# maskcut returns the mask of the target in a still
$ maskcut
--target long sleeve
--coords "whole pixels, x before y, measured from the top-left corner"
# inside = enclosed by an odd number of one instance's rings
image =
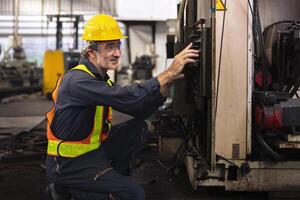
[[[140,84],[133,84],[123,87],[116,85],[111,87],[107,85],[104,81],[100,81],[84,72],[78,71],[76,73],[72,73],[68,78],[68,88],[71,102],[78,105],[96,106],[97,105],[110,105],[114,109],[127,114],[137,117],[144,117],[150,114],[154,111],[161,105],[162,105],[165,99],[161,94],[159,90],[160,86],[158,80],[155,78],[151,79]]]

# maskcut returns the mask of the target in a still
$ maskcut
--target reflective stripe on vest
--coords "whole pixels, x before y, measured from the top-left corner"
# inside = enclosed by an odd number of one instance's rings
[[[51,125],[55,112],[55,106],[46,114],[46,116],[48,121],[47,126],[47,130],[48,146],[47,151],[48,155],[56,156],[69,157],[75,157],[88,152],[96,149],[100,147],[102,141],[106,140],[111,127],[112,115],[112,109],[109,105],[108,110],[108,114],[103,112],[105,111],[104,106],[96,106],[95,116],[94,117],[93,128],[91,132],[88,137],[80,141],[64,141],[59,139],[54,136],[51,130]],[[57,100],[58,90],[61,83],[62,77],[60,77],[56,87],[52,94],[53,100],[55,105]],[[95,77],[84,65],[79,65],[75,67],[70,70],[80,70],[84,71],[88,73],[92,76]],[[108,129],[104,133],[103,130],[104,123],[108,123]],[[112,87],[112,82],[108,79],[107,84]],[[103,117],[106,115],[106,119],[104,121]]]
[[[109,135],[109,131],[111,130],[112,124],[112,108],[110,105],[107,110],[107,113],[103,113],[106,115],[106,120],[103,125],[104,126],[106,125],[107,126],[107,130],[105,131],[103,130],[101,134],[101,141],[103,141],[107,139]],[[111,80],[108,80],[107,83],[110,86],[114,85],[113,84]]]

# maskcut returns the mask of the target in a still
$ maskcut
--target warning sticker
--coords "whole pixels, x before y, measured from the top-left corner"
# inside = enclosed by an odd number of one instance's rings
[[[217,2],[216,7],[217,11],[222,11],[226,10],[225,6],[222,0],[217,0]]]

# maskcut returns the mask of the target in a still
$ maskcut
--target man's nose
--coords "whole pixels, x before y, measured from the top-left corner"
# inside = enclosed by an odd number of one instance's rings
[[[118,57],[122,56],[121,55],[121,50],[117,49],[115,49],[113,53],[113,56]]]

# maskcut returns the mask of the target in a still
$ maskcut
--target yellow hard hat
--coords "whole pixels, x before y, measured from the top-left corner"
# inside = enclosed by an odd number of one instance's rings
[[[111,16],[110,15],[102,14],[98,14],[90,19],[84,26],[83,35],[82,34],[82,39],[88,41],[101,41],[116,40],[120,39],[127,38],[127,36],[124,36],[121,31],[117,21]]]

